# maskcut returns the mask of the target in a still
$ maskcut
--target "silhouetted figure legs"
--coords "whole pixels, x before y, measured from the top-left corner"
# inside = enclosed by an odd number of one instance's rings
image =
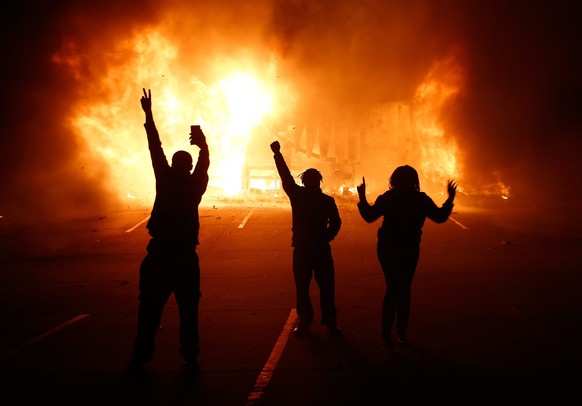
[[[378,244],[378,257],[385,277],[386,285],[386,292],[384,298],[382,312],[382,335],[388,346],[391,345],[391,329],[395,323],[399,339],[401,344],[407,344],[407,330],[410,313],[411,293],[411,288],[414,275],[419,258],[419,249],[400,248],[396,252],[393,247],[387,248],[383,244]]]
[[[138,329],[134,345],[134,363],[143,365],[151,360],[155,349],[154,340],[159,327],[164,307],[172,293],[174,293],[180,316],[180,352],[186,363],[195,362],[199,352],[198,311],[200,295],[200,275],[199,260],[194,248],[189,252],[171,252],[165,251],[152,253],[148,253],[142,262],[140,269],[140,283],[138,319]]]
[[[200,352],[199,343],[198,316],[200,294],[199,271],[192,275],[198,274],[197,281],[188,281],[182,286],[178,286],[174,292],[179,312],[180,320],[179,340],[180,346],[180,353],[186,362],[195,362]]]
[[[297,310],[300,326],[307,327],[313,323],[314,313],[309,293],[310,282],[313,277],[318,285],[320,293],[321,323],[325,325],[335,327],[336,323],[336,312],[334,290],[334,266],[330,246],[317,250],[309,248],[298,248],[296,247],[293,252],[293,270],[296,289]]]

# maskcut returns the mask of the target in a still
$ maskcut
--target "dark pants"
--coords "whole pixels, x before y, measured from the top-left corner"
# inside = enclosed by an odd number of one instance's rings
[[[334,293],[335,288],[334,273],[334,265],[330,247],[329,245],[323,247],[316,249],[310,247],[304,248],[295,247],[293,253],[293,271],[296,290],[296,306],[299,319],[301,324],[308,325],[313,323],[314,312],[309,294],[310,282],[313,276],[319,288],[320,294],[321,324],[331,324],[336,322],[336,312]]]
[[[143,260],[140,269],[138,324],[138,329],[134,345],[134,358],[143,362],[151,360],[155,351],[154,340],[161,320],[164,307],[173,292],[179,310],[180,326],[179,338],[180,352],[186,361],[194,360],[199,353],[198,312],[200,296],[200,276],[199,259],[195,248],[190,248],[177,250],[157,247],[153,249],[150,241],[149,252]]]
[[[405,333],[407,329],[410,315],[411,293],[411,288],[414,275],[419,259],[419,246],[405,247],[400,247],[388,246],[379,242],[377,246],[378,257],[385,277],[386,287],[382,311],[382,327],[384,331],[390,330],[395,323],[398,330]]]

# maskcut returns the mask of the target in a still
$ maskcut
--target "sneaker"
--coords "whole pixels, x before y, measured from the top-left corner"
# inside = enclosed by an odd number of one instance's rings
[[[341,329],[334,323],[333,324],[329,324],[327,325],[327,329],[329,334],[335,337],[338,337],[342,335]]]
[[[292,333],[296,336],[300,336],[304,335],[309,334],[309,325],[301,322],[299,322],[293,330]]]
[[[196,373],[200,371],[200,365],[198,357],[194,358],[196,359],[188,360],[184,360],[183,369],[184,373]]]
[[[145,370],[145,364],[147,363],[137,358],[133,357],[128,363],[126,369],[127,374],[133,376],[135,376],[143,374]]]
[[[406,333],[402,331],[399,331],[397,335],[398,335],[398,342],[400,346],[404,347],[408,347],[410,344],[407,337]]]

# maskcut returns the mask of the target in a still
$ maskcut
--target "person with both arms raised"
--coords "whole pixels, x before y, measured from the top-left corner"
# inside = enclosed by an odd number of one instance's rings
[[[196,371],[199,367],[199,346],[198,313],[200,296],[200,273],[199,258],[196,251],[200,226],[198,207],[208,186],[209,151],[204,134],[198,126],[191,126],[190,144],[200,147],[198,159],[194,171],[192,156],[187,151],[178,151],[173,155],[171,166],[168,164],[153,117],[151,91],[147,95],[144,88],[144,95],[141,99],[141,106],[145,113],[145,127],[156,183],[156,195],[152,211],[147,226],[151,238],[147,247],[147,254],[140,265],[139,300],[137,333],[134,343],[134,353],[128,365],[128,372],[137,372],[142,370],[145,364],[152,360],[155,350],[154,339],[159,328],[164,307],[173,292],[179,311],[180,324],[179,338],[180,350],[186,371]]]
[[[393,347],[393,342],[391,330],[395,322],[399,343],[404,346],[409,346],[407,332],[410,313],[411,289],[413,277],[419,260],[422,227],[427,217],[437,223],[444,223],[449,217],[452,211],[457,185],[454,181],[449,180],[447,185],[448,197],[442,206],[438,207],[430,197],[420,190],[420,184],[417,171],[408,164],[395,169],[389,180],[389,190],[378,197],[372,206],[367,202],[365,178],[357,188],[359,199],[357,206],[362,217],[366,222],[371,223],[383,216],[383,221],[377,233],[377,255],[385,277],[386,288],[382,310],[382,338],[386,346]]]

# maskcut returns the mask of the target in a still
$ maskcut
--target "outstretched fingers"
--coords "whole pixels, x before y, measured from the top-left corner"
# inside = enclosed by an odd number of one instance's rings
[[[448,188],[449,192],[456,192],[458,184],[454,180],[450,179],[448,182]]]
[[[361,200],[364,200],[365,198],[366,190],[365,177],[362,177],[362,183],[356,187],[358,194]]]
[[[365,177],[362,177],[362,182],[358,187],[357,185],[357,189],[363,189],[361,188],[365,189],[366,185],[365,181]]]
[[[143,93],[143,95],[140,100],[143,111],[144,110],[148,115],[151,111],[151,90],[148,89],[148,93],[146,93],[146,89],[142,87]]]

